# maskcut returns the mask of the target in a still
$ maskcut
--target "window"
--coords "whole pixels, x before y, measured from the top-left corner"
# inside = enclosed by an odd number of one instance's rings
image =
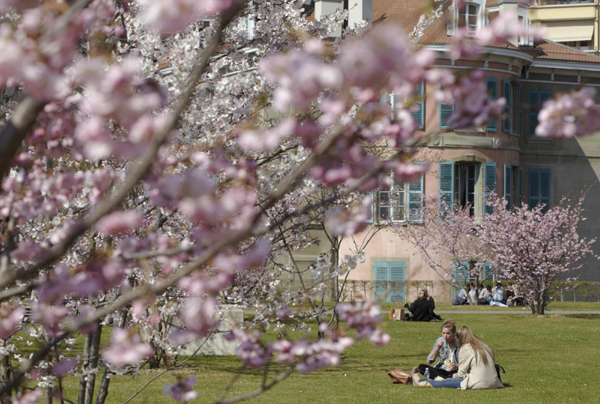
[[[524,29],[526,28],[524,25],[524,17],[522,16],[518,16],[518,26]],[[525,39],[522,35],[522,32],[519,32],[518,41],[518,42],[520,45],[524,45],[525,43]]]
[[[392,109],[403,108],[405,107],[405,102],[410,101],[409,107],[415,122],[417,129],[424,129],[425,113],[425,105],[424,100],[425,88],[425,84],[423,80],[416,85],[411,98],[403,103],[399,96],[393,94],[391,98],[391,105]]]
[[[548,169],[529,169],[529,197],[528,204],[530,208],[534,208],[538,203],[542,203],[546,205],[542,210],[544,213],[550,209],[551,205],[551,171]]]
[[[448,125],[448,121],[452,115],[454,111],[454,105],[450,104],[439,103],[439,128],[442,129],[450,129],[450,126]]]
[[[475,32],[478,27],[478,21],[479,5],[471,3],[466,3],[463,10],[459,10],[458,27],[466,27],[468,32]]]
[[[455,203],[462,207],[470,206],[470,214],[472,217],[475,213],[475,205],[476,201],[475,197],[476,193],[476,186],[479,170],[479,163],[471,163],[461,162],[459,163],[455,163],[454,168],[454,199]]]
[[[374,292],[374,300],[380,302],[404,302],[404,286],[405,262],[374,262],[374,279],[375,283]]]
[[[486,79],[488,97],[493,100],[496,100],[498,91],[497,89],[498,85],[498,79],[494,77],[490,77]],[[497,131],[497,120],[490,123],[485,127],[485,131]]]
[[[377,206],[378,210],[377,217],[379,221],[392,221],[396,222],[404,219],[405,207],[404,184],[399,186],[395,186],[393,191],[378,191],[378,202]]]
[[[395,184],[388,190],[381,190],[374,193],[373,198],[373,215],[377,222],[401,222],[405,221],[418,222],[422,222],[423,216],[423,185],[423,175],[419,180],[409,184]],[[369,222],[373,222],[372,218]]]
[[[502,130],[506,133],[512,133],[512,87],[510,81],[506,79],[503,79],[503,95],[506,100],[506,103],[504,107],[503,114],[503,118],[502,122],[503,128]]]
[[[528,136],[531,137],[535,136],[535,130],[538,124],[538,115],[543,106],[544,102],[550,98],[550,90],[529,90],[528,94],[529,96],[529,125]]]
[[[448,161],[439,163],[439,201],[449,206],[459,206],[464,207],[470,204],[470,215],[478,215],[478,212],[482,196],[481,192],[496,191],[496,162],[490,162],[482,163],[465,161],[455,162]],[[483,187],[479,186],[480,178],[480,172],[483,165]],[[485,212],[491,213],[491,208],[484,204]]]

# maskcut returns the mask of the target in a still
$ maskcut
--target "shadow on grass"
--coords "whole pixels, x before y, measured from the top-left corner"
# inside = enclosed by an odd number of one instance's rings
[[[571,318],[583,319],[594,320],[600,320],[600,314],[568,314],[564,317]]]

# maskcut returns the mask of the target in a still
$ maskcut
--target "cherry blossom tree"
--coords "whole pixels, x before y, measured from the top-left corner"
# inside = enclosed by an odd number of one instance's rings
[[[597,239],[587,240],[579,236],[576,228],[584,220],[583,207],[584,197],[574,202],[563,198],[559,204],[548,209],[542,203],[532,207],[525,204],[506,210],[506,202],[501,198],[490,198],[488,202],[494,209],[493,214],[487,216],[480,231],[480,236],[489,247],[491,257],[497,265],[499,273],[504,277],[514,282],[527,301],[533,313],[544,314],[550,295],[551,283],[556,280],[564,280],[565,276],[581,267],[586,257],[596,257],[591,248]]]
[[[62,378],[68,374],[80,376],[78,403],[90,403],[100,369],[104,368],[97,403],[105,402],[113,375],[135,374],[154,353],[175,370],[186,362],[172,362],[186,343],[208,336],[217,327],[219,305],[233,303],[262,310],[253,323],[234,329],[228,337],[240,341],[237,354],[247,367],[264,367],[276,362],[288,368],[244,397],[221,397],[220,402],[234,402],[258,395],[297,371],[303,373],[340,363],[341,354],[354,340],[320,322],[318,340],[281,338],[266,343],[259,329],[281,329],[292,308],[308,299],[315,290],[281,292],[273,262],[278,254],[313,243],[304,235],[312,213],[324,216],[333,235],[350,235],[363,227],[368,201],[349,197],[388,185],[390,171],[399,183],[412,182],[423,170],[411,163],[416,127],[408,106],[416,84],[423,80],[445,89],[438,96],[456,104],[455,123],[463,127],[498,118],[501,102],[481,98],[481,74],[476,72],[456,83],[449,71],[432,68],[434,53],[413,47],[402,30],[390,24],[372,29],[359,38],[347,30],[344,41],[329,46],[322,41],[344,15],[313,22],[304,19],[302,1],[165,0],[2,0],[0,85],[16,93],[4,108],[4,124],[0,133],[0,301],[0,372],[2,400],[25,403],[55,396],[63,399]],[[379,309],[370,302],[336,307],[343,326],[379,346],[390,340],[378,327]],[[165,393],[182,402],[195,399],[193,378],[165,387]],[[392,91],[408,99],[407,108],[392,109],[378,100]],[[27,359],[17,352],[17,339],[40,343],[41,348]],[[396,153],[386,160],[368,150],[372,145],[384,143]],[[70,355],[78,333],[86,336],[82,356]],[[111,347],[100,350],[100,338],[112,322]],[[494,27],[484,39],[489,43],[506,34]],[[9,372],[11,360],[22,364],[14,373]]]
[[[445,202],[430,198],[426,203],[423,212],[423,224],[401,226],[397,226],[392,230],[402,239],[413,245],[425,263],[447,281],[455,286],[466,287],[470,276],[483,281],[482,269],[488,258],[488,248],[484,241],[478,236],[479,220],[470,213],[470,206],[448,206]],[[457,272],[463,276],[456,277]]]

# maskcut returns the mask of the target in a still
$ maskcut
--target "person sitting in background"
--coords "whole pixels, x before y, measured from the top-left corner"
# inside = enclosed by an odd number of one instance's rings
[[[492,300],[493,302],[493,295],[492,291],[491,286],[487,285],[484,291],[484,293],[483,298],[480,298],[479,303],[479,305],[489,305]]]
[[[449,319],[444,321],[441,327],[442,336],[436,340],[430,353],[427,357],[427,364],[421,364],[417,367],[413,369],[413,373],[417,369],[421,374],[425,374],[426,370],[429,369],[429,377],[432,379],[439,377],[446,379],[452,377],[453,374],[457,372],[458,354],[458,343],[456,339],[456,327],[453,319]],[[433,366],[432,365],[439,356],[439,362]]]
[[[475,305],[477,300],[477,291],[473,282],[470,282],[468,285],[469,290],[468,293],[469,300],[469,304]]]
[[[468,304],[468,297],[467,292],[463,286],[455,298],[452,303],[454,305],[463,305]]]
[[[414,386],[425,387],[446,388],[459,388],[463,390],[470,389],[492,389],[504,387],[498,376],[495,366],[495,357],[492,349],[486,344],[475,336],[471,330],[465,326],[461,326],[456,333],[459,348],[458,355],[458,372],[451,377],[443,380],[423,380],[414,367],[411,375]]]
[[[433,299],[429,300],[429,296],[427,290],[424,288],[420,290],[418,297],[411,305],[405,304],[404,307],[408,309],[412,313],[412,317],[408,313],[405,315],[403,315],[402,321],[440,321],[440,317],[436,315],[433,311],[434,306]]]
[[[481,282],[478,286],[478,304],[486,304],[485,299],[487,292],[487,291],[483,284]]]
[[[516,285],[512,286],[514,287],[508,289],[507,292],[507,303],[505,303],[509,306],[525,306],[525,302],[524,298],[520,292],[520,291]]]
[[[496,286],[492,291],[493,295],[493,300],[500,303],[505,304],[507,300],[505,296],[505,292],[502,286],[502,282],[501,281],[497,281]]]

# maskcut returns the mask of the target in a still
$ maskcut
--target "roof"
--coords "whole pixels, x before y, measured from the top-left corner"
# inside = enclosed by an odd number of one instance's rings
[[[417,24],[421,16],[427,12],[427,3],[420,0],[373,0],[373,25],[384,23],[394,22],[402,26],[407,33],[411,32]],[[521,50],[531,55],[536,59],[546,59],[562,61],[589,63],[600,63],[600,58],[588,54],[582,51],[575,49],[550,41],[544,41],[534,47],[517,47],[507,42],[506,45],[496,47],[506,49]],[[426,29],[423,36],[419,41],[421,45],[444,44],[450,43],[452,37],[447,34],[446,25],[448,18],[447,8],[452,2],[447,0],[443,4],[445,8],[443,17],[435,20],[431,26]],[[486,4],[491,5],[498,0],[486,0]]]
[[[542,43],[537,45],[533,50],[539,54],[533,56],[536,59],[540,59],[568,61],[574,62],[595,63],[600,63],[600,58],[596,56],[588,54],[585,52],[575,49],[566,46],[552,41],[547,40]],[[521,49],[526,50],[526,47]]]
[[[407,34],[411,33],[421,17],[429,11],[428,2],[421,0],[374,0],[372,19],[373,25],[385,23],[396,23],[403,27]],[[587,53],[549,40],[546,40],[531,47],[515,46],[508,42],[503,46],[493,47],[507,49],[520,50],[532,56],[536,59],[600,64],[600,58]],[[432,25],[426,29],[423,36],[419,41],[420,45],[449,44],[452,38],[446,33],[446,26],[448,19],[447,7],[451,4],[451,0],[445,0],[443,4],[444,8],[444,14],[442,18],[435,19]],[[314,20],[314,8],[308,7],[307,19]],[[498,5],[498,0],[486,0],[487,7]]]

